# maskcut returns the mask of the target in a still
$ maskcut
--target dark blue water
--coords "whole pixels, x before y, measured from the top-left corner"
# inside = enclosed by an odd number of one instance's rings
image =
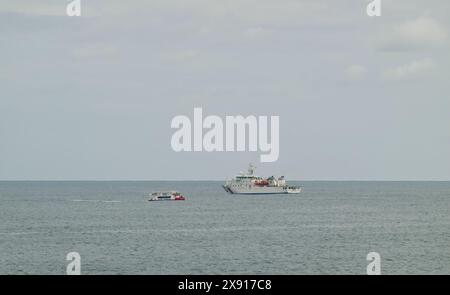
[[[366,254],[372,251],[380,252],[382,274],[450,274],[450,182],[301,182],[305,192],[296,196],[239,196],[226,194],[220,186],[221,182],[0,182],[0,274],[66,274],[66,254],[73,251],[80,252],[82,274],[366,274]],[[189,198],[184,202],[147,202],[147,194],[154,190],[178,189]]]

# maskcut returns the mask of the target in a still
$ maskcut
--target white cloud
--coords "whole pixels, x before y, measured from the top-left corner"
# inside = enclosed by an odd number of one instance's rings
[[[378,42],[378,48],[385,50],[413,50],[440,46],[446,43],[448,36],[447,29],[434,19],[429,17],[420,17],[420,18],[397,25],[390,29],[385,28],[380,34]]]
[[[366,68],[360,65],[351,65],[347,69],[346,68],[344,73],[347,79],[352,80],[359,80],[363,78],[366,74],[367,72]]]
[[[422,77],[428,73],[435,67],[435,63],[431,59],[427,58],[426,59],[415,61],[410,62],[410,63],[392,68],[386,70],[382,73],[382,77],[387,80],[394,81],[403,80],[407,80]]]

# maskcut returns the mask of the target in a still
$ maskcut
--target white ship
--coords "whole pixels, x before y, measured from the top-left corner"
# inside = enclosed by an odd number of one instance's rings
[[[170,191],[166,192],[155,192],[150,195],[150,199],[147,201],[184,201],[185,199],[185,197],[178,192],[176,191]]]
[[[254,166],[250,164],[247,173],[241,173],[232,180],[226,182],[223,187],[228,193],[235,194],[297,194],[301,192],[302,188],[297,186],[287,186],[284,176],[277,178],[272,176],[266,179],[258,176],[254,175]]]

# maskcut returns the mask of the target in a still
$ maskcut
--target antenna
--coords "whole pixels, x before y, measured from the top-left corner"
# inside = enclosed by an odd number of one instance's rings
[[[253,175],[254,171],[256,167],[257,166],[255,166],[251,163],[249,164],[248,173],[249,175]]]

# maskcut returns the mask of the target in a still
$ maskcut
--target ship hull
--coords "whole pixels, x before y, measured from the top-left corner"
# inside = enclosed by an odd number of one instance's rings
[[[268,186],[262,187],[254,187],[256,186],[244,187],[238,186],[222,185],[225,190],[225,191],[231,194],[250,195],[264,195],[287,194],[297,194],[301,192],[301,188],[296,188],[276,187],[272,187]]]

